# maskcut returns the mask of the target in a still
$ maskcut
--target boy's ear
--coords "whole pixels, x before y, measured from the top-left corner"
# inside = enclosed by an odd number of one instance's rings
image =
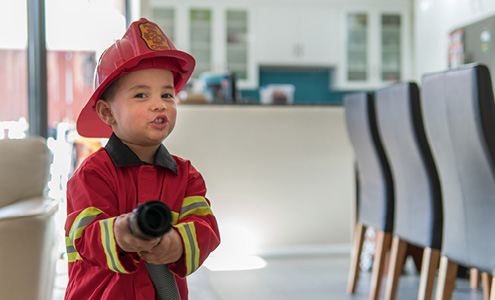
[[[110,106],[108,102],[102,99],[99,99],[96,104],[95,108],[97,113],[102,121],[111,126],[111,125],[115,124],[115,120]]]

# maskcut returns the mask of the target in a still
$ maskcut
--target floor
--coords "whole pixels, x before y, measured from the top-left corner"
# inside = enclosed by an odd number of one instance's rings
[[[245,271],[212,271],[203,267],[189,277],[190,300],[324,300],[332,299],[341,300],[367,300],[370,278],[370,272],[361,272],[356,293],[352,295],[347,295],[346,290],[349,262],[349,255],[344,253],[332,253],[307,256],[272,256],[265,258],[266,267],[258,269]],[[418,274],[413,270],[412,262],[408,262],[399,284],[397,300],[416,300],[416,293],[419,282]],[[468,279],[458,279],[453,300],[483,300],[481,288],[471,290]],[[66,262],[60,259],[53,300],[62,300],[67,276]]]

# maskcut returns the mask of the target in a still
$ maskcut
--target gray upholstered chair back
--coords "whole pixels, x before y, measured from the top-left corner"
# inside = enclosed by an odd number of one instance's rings
[[[440,184],[433,159],[425,136],[420,107],[419,88],[415,83],[399,83],[376,91],[375,96],[378,128],[384,145],[385,151],[390,163],[394,180],[395,208],[394,234],[404,240],[418,246],[440,249],[442,238],[442,204]]]
[[[393,195],[393,183],[389,164],[384,152],[377,128],[373,95],[364,93],[357,93],[349,94],[344,97],[344,103],[348,135],[350,139],[354,152],[356,164],[357,176],[357,193],[358,209],[357,218],[364,224],[386,232],[391,232],[393,228],[393,208],[394,204]]]
[[[495,110],[491,79],[488,69],[481,65],[472,65],[460,69],[425,75],[422,80],[423,111],[426,131],[431,144],[432,152],[437,162],[444,195],[444,229],[442,255],[459,264],[491,272],[495,269],[495,240],[491,235],[490,230],[495,227],[495,166],[494,162],[495,148]]]

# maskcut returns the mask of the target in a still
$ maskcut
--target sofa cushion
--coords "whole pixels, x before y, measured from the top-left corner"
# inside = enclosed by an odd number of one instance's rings
[[[15,140],[0,140],[0,208],[13,203],[19,200],[41,195],[45,189],[49,176],[49,167],[51,160],[50,152],[42,138],[36,137],[28,137],[30,138]]]
[[[58,202],[54,199],[46,197],[33,197],[35,198],[24,199],[20,201],[14,203],[0,208],[0,222],[15,218],[32,217],[48,215],[52,214],[57,210],[58,206]]]

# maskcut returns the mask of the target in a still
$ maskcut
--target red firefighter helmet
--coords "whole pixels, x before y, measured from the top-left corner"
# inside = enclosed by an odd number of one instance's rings
[[[177,50],[172,43],[159,27],[154,23],[142,17],[141,19],[132,23],[127,30],[122,39],[118,40],[101,55],[95,71],[94,82],[94,92],[81,112],[77,121],[77,130],[80,135],[85,137],[106,138],[112,134],[112,129],[100,119],[96,112],[95,107],[97,101],[108,86],[118,78],[130,72],[150,68],[159,68],[171,70],[174,74],[175,93],[177,94],[184,87],[191,75],[194,69],[195,61],[193,57],[187,53]]]

